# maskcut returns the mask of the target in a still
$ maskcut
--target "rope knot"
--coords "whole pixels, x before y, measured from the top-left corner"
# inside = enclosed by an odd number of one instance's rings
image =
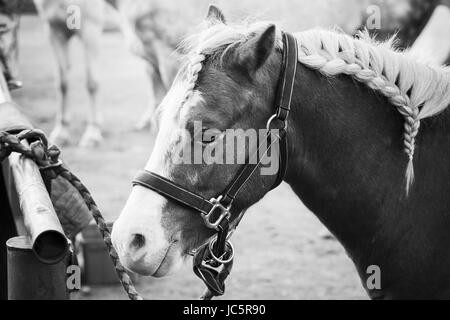
[[[12,152],[16,152],[34,160],[46,178],[52,179],[56,178],[57,174],[54,169],[62,164],[59,160],[60,150],[55,146],[48,147],[48,140],[44,133],[40,130],[34,129],[24,130],[15,135],[8,132],[0,132],[0,161],[2,161],[8,157]],[[30,142],[29,146],[22,143],[22,140],[27,140]]]

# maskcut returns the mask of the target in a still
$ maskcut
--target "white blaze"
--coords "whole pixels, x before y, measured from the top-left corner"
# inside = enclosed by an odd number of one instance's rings
[[[112,237],[113,242],[125,267],[141,274],[154,275],[161,268],[165,268],[163,274],[174,270],[182,263],[181,244],[174,248],[173,241],[173,230],[165,230],[162,223],[163,212],[168,200],[157,193],[140,186],[134,186],[128,200],[119,218],[114,225]],[[171,162],[165,157],[174,150],[169,150],[179,138],[184,131],[184,122],[189,112],[190,107],[197,105],[202,101],[200,93],[194,92],[181,108],[181,104],[185,98],[187,85],[185,83],[176,81],[162,103],[161,108],[161,124],[153,151],[145,169],[170,179]],[[133,249],[132,242],[134,234],[144,235],[145,239],[145,245],[138,249]],[[168,267],[161,266],[168,263]]]

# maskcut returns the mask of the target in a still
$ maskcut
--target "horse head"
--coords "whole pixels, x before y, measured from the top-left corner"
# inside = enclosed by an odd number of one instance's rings
[[[251,28],[235,28],[226,24],[223,14],[216,7],[211,7],[207,16],[204,30],[186,40],[183,46],[185,61],[168,93],[159,108],[161,128],[157,136],[154,149],[145,169],[156,173],[206,199],[213,198],[222,192],[236,175],[242,164],[237,159],[246,159],[255,145],[250,142],[230,147],[230,141],[240,135],[251,135],[252,130],[265,129],[268,120],[274,112],[273,106],[281,62],[277,31],[274,25],[267,23],[256,24]],[[113,242],[125,267],[137,273],[156,276],[163,276],[175,269],[189,252],[207,241],[214,233],[205,226],[201,217],[192,210],[136,184],[113,230]],[[247,182],[234,202],[230,220],[235,222],[241,212],[262,198],[273,186],[277,173],[276,168],[267,174],[254,174]],[[278,163],[278,154],[274,151],[270,159]],[[217,154],[228,154],[225,159]]]

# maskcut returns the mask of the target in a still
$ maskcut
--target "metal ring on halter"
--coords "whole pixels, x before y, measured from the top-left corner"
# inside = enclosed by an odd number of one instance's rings
[[[206,241],[201,245],[196,248],[191,250],[187,252],[185,252],[186,255],[194,257],[199,250],[204,246],[208,244],[213,240],[209,241]],[[235,226],[233,226],[228,233],[227,238],[228,241],[232,236],[236,230],[237,225]],[[241,220],[246,211],[245,209],[244,211],[242,211],[238,218],[235,220]],[[214,239],[214,240],[215,241],[217,238]]]
[[[278,114],[273,114],[269,119],[267,123],[266,128],[267,131],[271,130],[271,126],[274,121],[277,120],[282,121],[283,123],[283,128],[280,129],[283,130],[287,130],[287,122],[282,120],[278,118]]]
[[[282,121],[283,120],[279,119],[277,114],[274,114],[268,121],[266,127],[267,132],[273,134],[278,140],[282,140],[282,138],[280,134],[280,131],[278,131],[278,134],[274,134],[271,130],[280,130],[286,132],[287,128],[287,122],[283,122],[283,126],[284,125],[281,129],[277,128],[275,129],[271,129],[271,127],[272,123],[276,120]]]
[[[215,261],[221,264],[227,264],[231,262],[234,258],[234,248],[231,242],[227,240],[226,243],[226,247],[227,247],[231,250],[229,251],[227,250],[220,258],[216,257],[213,251],[214,246],[217,240],[217,238],[215,238],[209,242],[209,250],[212,257]],[[222,257],[223,257],[228,254],[229,254],[229,257],[226,259],[222,259]]]

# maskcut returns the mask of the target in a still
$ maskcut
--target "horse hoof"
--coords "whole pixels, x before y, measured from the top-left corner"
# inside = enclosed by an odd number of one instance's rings
[[[69,130],[67,127],[58,125],[52,131],[49,137],[50,142],[57,145],[62,146],[66,146],[70,145],[72,139],[71,138]]]
[[[103,140],[103,135],[102,137],[101,129],[97,127],[88,127],[86,131],[83,135],[79,143],[79,146],[83,148],[90,148],[99,146]]]

